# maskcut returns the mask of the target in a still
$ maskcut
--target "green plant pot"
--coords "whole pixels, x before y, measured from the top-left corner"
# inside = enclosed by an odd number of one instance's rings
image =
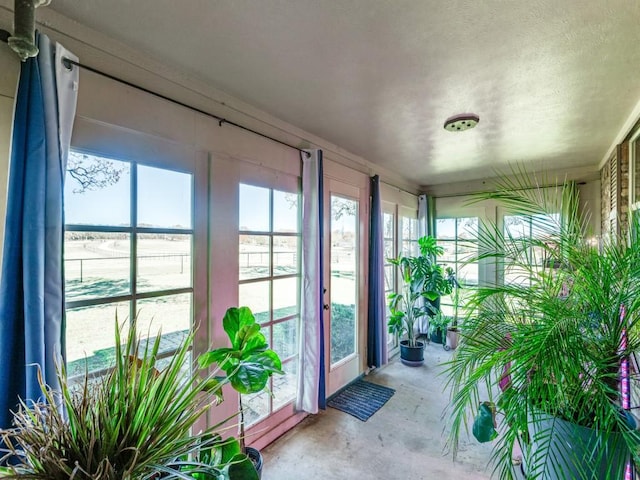
[[[405,365],[413,367],[421,366],[424,362],[424,343],[418,341],[416,346],[409,346],[407,340],[400,341],[400,354],[401,362]]]
[[[534,422],[533,418],[529,423],[530,447],[525,454],[524,462],[527,478],[534,478],[542,480],[552,480],[571,479],[580,480],[624,478],[624,469],[630,456],[627,447],[621,434],[609,434],[606,442],[597,430],[581,426],[544,414],[538,414]]]
[[[436,328],[431,332],[430,337],[431,342],[438,344],[443,344],[444,340],[444,330],[441,328]]]

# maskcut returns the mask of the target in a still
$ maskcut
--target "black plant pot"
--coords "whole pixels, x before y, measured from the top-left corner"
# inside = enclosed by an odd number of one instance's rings
[[[444,329],[440,328],[437,328],[432,330],[430,337],[431,342],[438,344],[443,344],[444,338]]]
[[[400,342],[400,352],[401,362],[405,365],[413,367],[421,366],[424,362],[424,343],[420,342],[416,342],[416,346],[408,346],[408,340],[404,340]]]
[[[246,447],[246,454],[253,463],[256,469],[259,479],[261,479],[261,476],[263,464],[263,459],[260,451],[252,447]]]

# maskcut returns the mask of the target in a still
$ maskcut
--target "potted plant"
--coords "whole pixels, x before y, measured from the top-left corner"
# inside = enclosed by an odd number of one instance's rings
[[[157,478],[185,478],[185,469],[204,478],[252,479],[256,476],[230,475],[230,469],[242,464],[253,468],[245,455],[227,450],[223,463],[203,463],[186,458],[201,447],[223,451],[216,432],[220,425],[216,425],[198,434],[192,434],[191,430],[198,418],[215,403],[210,398],[219,396],[223,383],[217,377],[217,371],[203,377],[197,368],[188,368],[193,333],[189,333],[161,370],[158,366],[160,335],[153,340],[140,340],[137,336],[135,326],[131,327],[125,343],[121,344],[121,329],[116,320],[115,350],[115,365],[106,375],[92,379],[88,373],[79,385],[69,385],[63,367],[56,372],[62,389],[54,393],[40,380],[44,402],[24,403],[14,415],[15,428],[0,431],[0,439],[4,447],[6,467],[0,470],[0,475],[9,478],[67,478],[111,480]]]
[[[424,314],[422,284],[415,281],[412,275],[413,268],[412,257],[402,257],[388,260],[398,267],[403,280],[401,293],[393,292],[388,295],[390,315],[388,322],[388,332],[396,336],[400,342],[401,362],[408,366],[421,366],[424,361],[424,343],[417,340],[416,327],[416,321]],[[406,334],[406,340],[400,340]]]
[[[260,324],[256,322],[254,315],[248,307],[231,307],[226,312],[223,318],[223,327],[229,338],[230,346],[213,349],[201,355],[198,360],[201,367],[206,368],[214,364],[226,374],[226,378],[234,389],[238,392],[238,398],[240,415],[239,428],[239,437],[241,452],[246,453],[254,462],[260,476],[262,468],[262,457],[258,449],[245,446],[245,435],[244,412],[242,400],[242,395],[261,392],[266,389],[269,379],[274,373],[283,374],[281,361],[277,354],[269,348],[265,337],[260,331]]]
[[[453,285],[449,273],[449,269],[437,263],[438,257],[442,256],[444,252],[443,247],[437,244],[437,239],[433,236],[428,235],[422,237],[418,240],[420,255],[416,257],[411,257],[412,271],[411,275],[413,280],[420,288],[424,297],[428,301],[426,313],[430,316],[434,316],[440,309],[440,300],[443,295],[447,295],[451,293],[453,289]]]
[[[438,344],[445,344],[447,327],[450,322],[450,318],[444,315],[441,311],[437,311],[435,315],[430,318],[429,331],[430,338],[431,342]]]
[[[447,374],[452,396],[451,444],[455,453],[459,438],[469,419],[485,404],[495,408],[499,422],[493,459],[500,478],[515,478],[512,463],[512,451],[517,444],[522,448],[523,462],[528,478],[623,479],[629,461],[638,463],[640,439],[630,415],[624,410],[628,396],[628,356],[640,348],[640,241],[638,220],[633,218],[630,238],[626,240],[611,238],[594,241],[585,234],[586,216],[579,211],[575,189],[568,182],[554,189],[522,188],[534,184],[524,173],[500,181],[496,191],[480,195],[475,198],[498,200],[513,214],[530,221],[531,236],[514,234],[497,224],[485,224],[479,234],[479,259],[493,262],[507,273],[507,281],[479,286],[468,303],[474,315],[468,313],[460,328],[463,339],[448,367]]]

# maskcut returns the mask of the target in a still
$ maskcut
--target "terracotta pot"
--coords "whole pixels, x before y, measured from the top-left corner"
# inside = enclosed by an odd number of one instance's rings
[[[447,329],[446,340],[447,346],[451,349],[456,349],[458,345],[459,335],[459,331],[457,327],[450,327]]]

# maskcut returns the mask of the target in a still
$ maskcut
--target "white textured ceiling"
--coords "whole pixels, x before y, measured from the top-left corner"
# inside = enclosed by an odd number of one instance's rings
[[[508,162],[531,162],[532,169],[598,165],[640,97],[640,0],[154,0],[53,0],[50,8],[170,64],[276,116],[425,186],[486,177]],[[480,115],[477,128],[457,134],[443,130],[445,118],[464,111]]]

